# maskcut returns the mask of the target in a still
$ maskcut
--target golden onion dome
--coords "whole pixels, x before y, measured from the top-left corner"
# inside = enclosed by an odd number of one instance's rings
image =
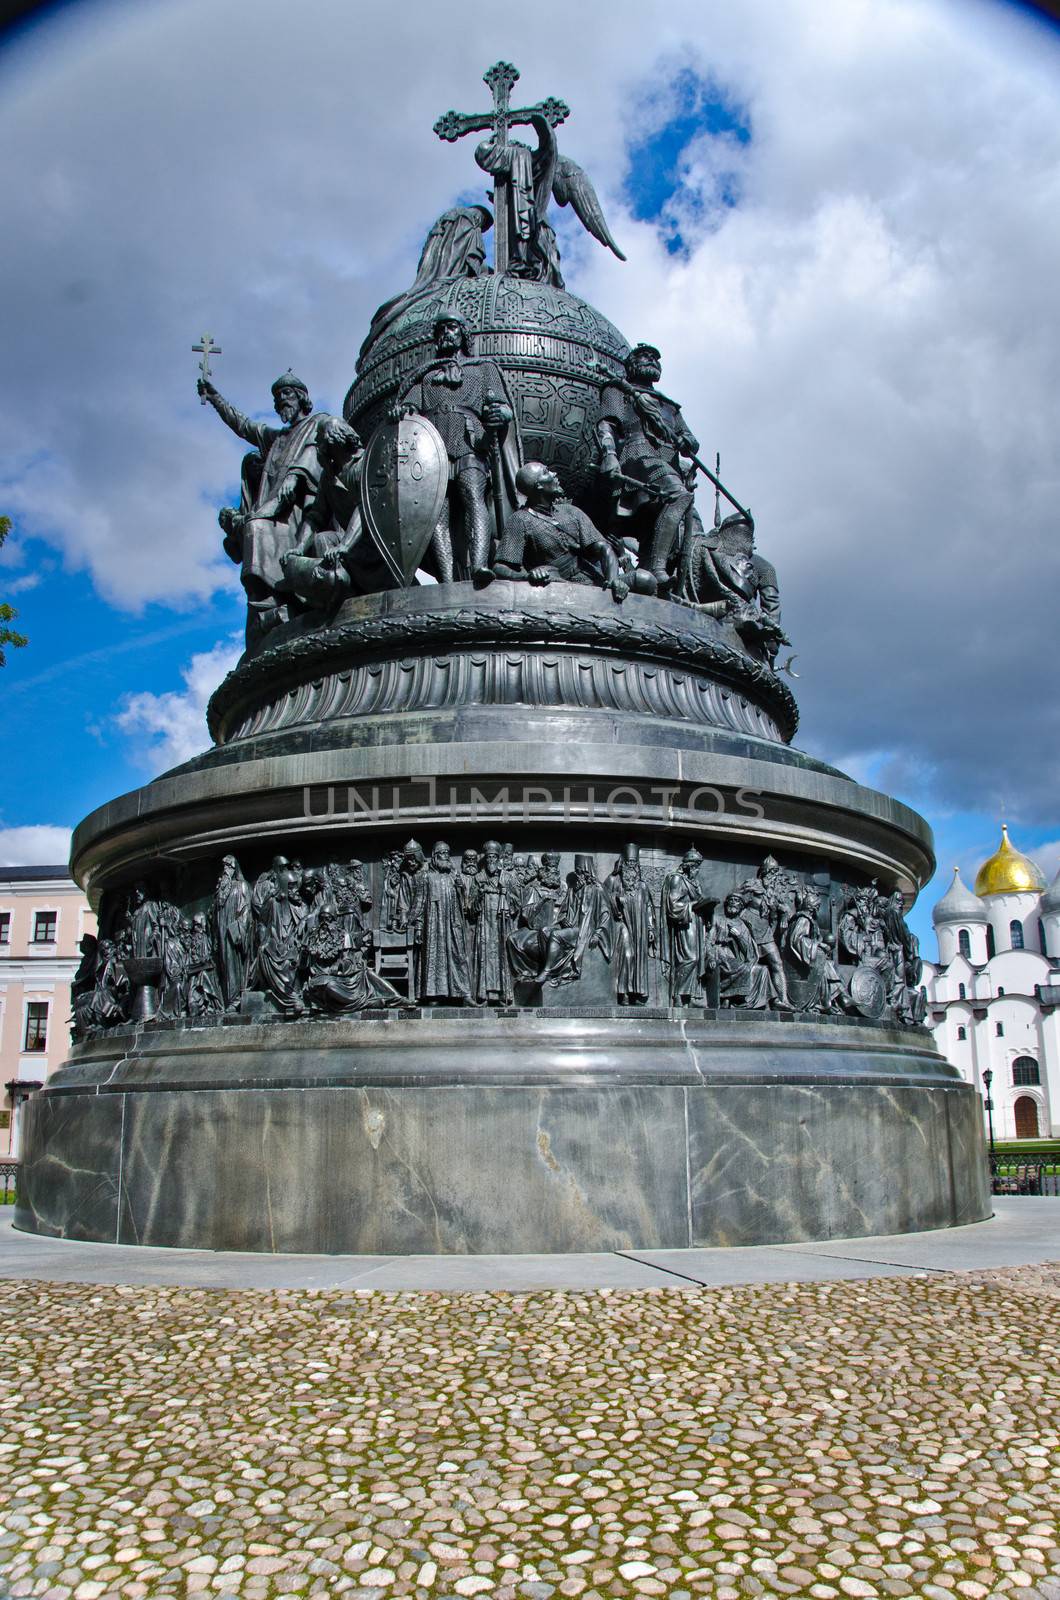
[[[1039,868],[1027,857],[1013,847],[1009,840],[1007,826],[1003,823],[1001,841],[996,852],[981,865],[975,881],[975,895],[980,896],[1013,893],[1040,893],[1045,887],[1045,880]]]

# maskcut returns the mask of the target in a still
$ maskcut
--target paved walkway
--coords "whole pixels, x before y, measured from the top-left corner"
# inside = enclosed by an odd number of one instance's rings
[[[716,1600],[1060,1600],[1060,1356],[1056,1336],[1060,1266],[1026,1265],[948,1273],[939,1266],[1054,1250],[1058,1201],[1017,1200],[994,1222],[956,1234],[844,1247],[735,1252],[723,1270],[775,1274],[890,1273],[870,1279],[704,1286],[674,1274],[674,1257],[431,1263],[271,1262],[273,1270],[346,1282],[349,1288],[255,1288],[0,1279],[0,1597],[9,1600]],[[178,1279],[210,1267],[222,1283],[263,1272],[264,1262],[33,1242],[6,1234],[5,1269],[145,1275],[158,1262]],[[367,1284],[527,1281],[549,1272],[579,1285],[531,1292],[382,1293]],[[585,1289],[591,1273],[654,1275],[646,1286]],[[713,1251],[677,1256],[681,1271],[723,1271]]]
[[[643,1251],[553,1256],[271,1256],[95,1244],[35,1237],[13,1230],[11,1208],[0,1222],[0,1278],[56,1282],[256,1289],[370,1288],[383,1290],[514,1291],[735,1285],[860,1279],[1033,1265],[1060,1259],[1060,1197],[996,1197],[994,1218],[980,1224],[925,1233],[758,1248]]]

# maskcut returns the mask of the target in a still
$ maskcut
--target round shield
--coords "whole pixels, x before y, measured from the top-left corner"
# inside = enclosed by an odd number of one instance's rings
[[[364,522],[389,571],[403,587],[410,584],[427,549],[444,504],[449,475],[448,454],[440,433],[428,419],[413,413],[396,421],[382,421],[367,444],[362,474],[362,505]]]
[[[869,1019],[877,1019],[882,1015],[886,1002],[886,992],[883,980],[877,969],[863,963],[855,969],[850,979],[850,999],[859,1013]]]

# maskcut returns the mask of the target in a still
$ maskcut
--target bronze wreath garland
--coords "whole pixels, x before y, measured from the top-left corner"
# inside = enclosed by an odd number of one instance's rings
[[[229,673],[209,701],[208,722],[211,735],[218,743],[229,715],[243,706],[253,706],[264,695],[275,698],[311,673],[327,671],[351,653],[374,653],[380,647],[416,645],[432,650],[445,643],[515,641],[598,645],[615,651],[624,649],[677,661],[685,669],[700,667],[712,670],[721,680],[739,688],[752,687],[777,715],[789,741],[798,726],[798,708],[790,690],[769,667],[718,641],[708,640],[690,630],[614,617],[577,616],[565,611],[538,612],[463,610],[374,618],[318,631],[277,645]]]

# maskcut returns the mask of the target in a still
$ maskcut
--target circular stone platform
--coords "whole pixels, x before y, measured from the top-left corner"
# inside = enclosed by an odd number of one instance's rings
[[[114,1242],[230,1250],[382,1254],[564,1252],[779,1243],[955,1226],[990,1215],[977,1096],[937,1054],[927,1033],[846,1022],[787,1023],[747,1012],[566,1014],[541,1010],[431,1013],[412,1010],[353,1021],[131,1030],[81,1046],[27,1108],[27,1145],[16,1225],[32,1232]]]
[[[264,881],[277,854],[308,868],[357,861],[372,903],[373,943],[406,998],[398,1008],[336,1017],[286,1017],[251,984],[236,1015],[164,1021],[140,994],[138,1016],[80,1044],[27,1109],[18,1227],[84,1238],[217,1249],[358,1253],[559,1252],[773,1243],[919,1230],[974,1221],[990,1214],[979,1101],[876,975],[846,971],[842,1007],[824,1015],[784,947],[791,1009],[720,1006],[721,992],[674,1005],[665,953],[665,888],[690,844],[704,857],[693,878],[704,907],[718,906],[775,858],[797,891],[815,890],[824,932],[874,883],[910,898],[933,869],[930,832],[916,813],[792,748],[796,711],[788,688],[720,622],[674,603],[555,583],[545,589],[500,582],[428,587],[349,600],[323,630],[293,621],[245,658],[212,699],[212,750],[90,815],[74,834],[73,867],[109,929],[119,931],[134,882],[184,918],[210,913],[222,855],[235,855],[249,883]],[[617,1005],[615,950],[587,946],[578,972],[539,987],[516,981],[509,1005],[424,1005],[417,1000],[416,949],[382,925],[387,859],[411,837],[460,852],[495,838],[538,860],[555,850],[568,887],[580,858],[603,886],[633,845],[659,926],[639,1004]]]

